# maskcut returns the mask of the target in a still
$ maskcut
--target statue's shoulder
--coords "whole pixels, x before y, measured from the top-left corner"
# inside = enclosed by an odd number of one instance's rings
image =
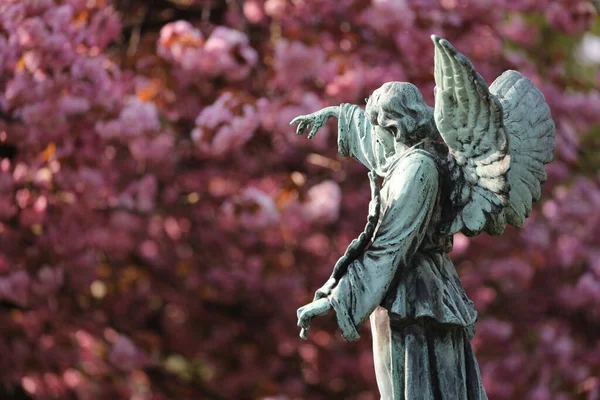
[[[421,142],[407,150],[405,154],[401,158],[400,163],[406,167],[407,164],[420,163],[424,165],[426,169],[434,169],[442,173],[445,169],[446,162],[448,155],[448,150],[443,142],[431,141]]]
[[[399,186],[410,185],[410,181],[417,179],[435,182],[442,172],[442,165],[439,161],[439,156],[426,146],[413,146],[404,153],[395,163],[390,169],[390,171],[383,183],[391,183],[391,185],[397,187]]]

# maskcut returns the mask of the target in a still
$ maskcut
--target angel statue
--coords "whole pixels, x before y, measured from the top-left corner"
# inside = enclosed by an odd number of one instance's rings
[[[553,159],[555,126],[543,95],[530,80],[517,71],[507,70],[488,87],[469,60],[444,39],[434,35],[435,55],[435,109],[428,106],[416,86],[403,82],[387,82],[375,91],[367,101],[365,110],[350,104],[330,107],[293,119],[298,135],[311,127],[308,137],[312,138],[330,117],[338,117],[338,150],[343,155],[352,157],[369,168],[373,195],[365,231],[354,241],[334,268],[331,278],[316,293],[313,302],[298,309],[298,322],[304,339],[313,318],[333,310],[344,339],[352,341],[359,339],[359,327],[369,317],[371,322],[376,377],[382,399],[487,399],[471,344],[477,313],[462,286],[454,266],[447,254],[452,248],[454,234],[458,232],[474,236],[484,231],[492,235],[501,235],[507,223],[520,228],[531,211],[532,203],[540,198],[540,185],[547,179],[544,165]]]

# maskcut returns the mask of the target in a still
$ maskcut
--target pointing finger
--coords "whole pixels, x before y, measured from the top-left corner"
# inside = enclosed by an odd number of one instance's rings
[[[310,319],[301,319],[303,320],[299,320],[298,325],[300,327],[304,330],[307,331],[310,329]]]
[[[296,133],[299,135],[302,135],[304,131],[307,127],[308,126],[308,122],[303,120],[298,126],[297,129]]]
[[[305,116],[299,116],[295,118],[290,122],[290,125],[294,125],[301,121],[304,117]]]
[[[308,139],[313,139],[317,132],[319,128],[316,124],[314,124],[311,130],[308,135]]]

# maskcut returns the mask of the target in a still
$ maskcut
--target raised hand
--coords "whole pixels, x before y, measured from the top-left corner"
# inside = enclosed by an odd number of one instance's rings
[[[330,117],[335,117],[338,115],[339,109],[336,105],[332,107],[328,107],[307,115],[302,115],[295,118],[290,122],[291,126],[298,124],[296,132],[298,135],[302,135],[306,129],[310,126],[311,128],[308,134],[308,138],[311,139],[315,136],[317,132],[326,122]]]

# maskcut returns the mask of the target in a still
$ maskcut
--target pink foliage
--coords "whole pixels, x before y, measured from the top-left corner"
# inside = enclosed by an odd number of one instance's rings
[[[333,181],[329,180],[311,187],[307,192],[307,198],[306,202],[303,206],[304,216],[310,221],[319,224],[329,224],[337,221],[339,217],[342,196],[342,192],[338,184]]]
[[[522,230],[509,228],[502,237],[456,235],[452,256],[465,287],[480,313],[474,344],[489,399],[597,399],[600,394],[600,193],[598,72],[590,65],[577,65],[576,47],[584,33],[597,32],[597,4],[589,0],[439,0],[318,0],[286,1],[280,0],[148,2],[100,0],[7,0],[0,2],[0,346],[0,398],[77,399],[257,398],[270,399],[377,399],[370,340],[341,344],[334,318],[315,320],[308,343],[299,341],[294,313],[328,277],[336,260],[364,226],[369,194],[364,166],[338,156],[334,122],[326,124],[312,141],[296,135],[289,120],[344,101],[359,104],[384,81],[413,81],[433,105],[433,48],[429,35],[434,33],[448,38],[473,61],[478,72],[489,82],[506,69],[519,69],[542,88],[557,124],[557,149],[541,199]]]
[[[183,20],[177,22],[165,25],[162,29],[158,46],[158,54],[181,67],[185,71],[199,73],[211,77],[222,76],[229,80],[235,81],[246,78],[258,61],[258,54],[249,44],[247,36],[243,33],[227,27],[219,26],[214,29],[205,41],[202,32]]]
[[[260,122],[259,116],[255,107],[250,104],[243,104],[244,99],[237,98],[234,94],[227,92],[220,96],[213,104],[203,109],[196,119],[196,127],[191,134],[193,141],[197,143],[202,152],[215,156],[221,156],[233,150],[238,149],[251,139],[254,133],[259,126]]]

